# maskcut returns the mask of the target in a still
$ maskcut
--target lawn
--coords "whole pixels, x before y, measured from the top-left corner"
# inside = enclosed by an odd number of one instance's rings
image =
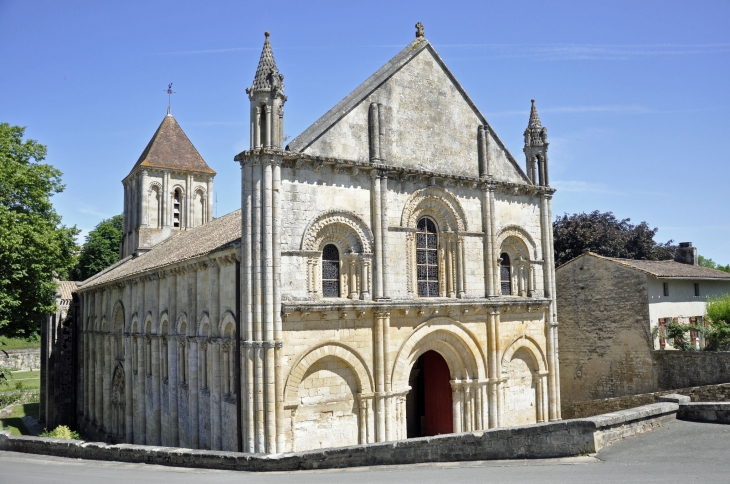
[[[12,435],[26,435],[28,434],[27,430],[22,421],[21,418],[29,415],[38,418],[39,414],[39,403],[30,403],[28,404],[16,405],[12,407],[12,413],[8,416],[4,418],[0,418],[0,430],[9,430]]]
[[[0,337],[0,350],[11,350],[15,349],[36,348],[40,348],[40,338],[32,338],[28,339],[24,338],[14,338]]]
[[[4,387],[0,390],[34,390],[40,388],[40,370],[35,370],[31,371],[12,371],[12,378],[9,382],[9,387]]]

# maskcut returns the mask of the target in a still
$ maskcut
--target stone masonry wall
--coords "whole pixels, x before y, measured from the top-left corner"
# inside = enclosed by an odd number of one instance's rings
[[[658,389],[681,388],[730,382],[730,352],[707,352],[663,351],[659,350],[652,352],[654,358]]]
[[[584,256],[563,266],[556,271],[557,297],[561,376],[561,398],[564,409],[576,402],[653,392],[657,390],[653,371],[646,284],[646,277],[641,273],[598,258]]]
[[[3,354],[0,354],[0,369],[10,369],[25,370],[40,369],[40,348],[32,348],[30,349],[5,350]]]
[[[676,394],[689,396],[693,402],[730,402],[730,384],[721,384],[677,389],[672,389],[649,393],[581,402],[576,402],[571,405],[562,405],[562,414],[564,418],[583,418],[632,408],[643,405],[648,405],[658,402],[660,397],[670,394]]]

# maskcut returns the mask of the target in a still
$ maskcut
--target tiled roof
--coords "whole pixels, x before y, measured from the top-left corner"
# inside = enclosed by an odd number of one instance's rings
[[[625,266],[637,269],[657,277],[697,279],[725,279],[730,280],[730,273],[697,265],[692,265],[676,262],[672,260],[655,261],[626,259],[605,257],[589,252],[588,254],[618,263]]]
[[[208,166],[172,115],[167,114],[131,171],[139,166],[183,170],[214,174],[217,173]]]
[[[72,300],[72,294],[76,289],[79,282],[73,281],[58,281],[58,287],[56,293],[61,296],[61,300]]]
[[[116,264],[79,284],[79,289],[84,289],[155,269],[194,258],[223,249],[240,240],[241,236],[241,213],[240,209],[201,226],[181,232],[158,244],[149,251],[136,257],[129,256]]]

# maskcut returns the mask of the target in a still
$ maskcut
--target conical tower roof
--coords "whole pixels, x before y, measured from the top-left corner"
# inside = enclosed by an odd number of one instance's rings
[[[276,87],[280,87],[281,83],[279,76],[279,72],[275,62],[269,39],[270,33],[265,31],[265,41],[251,90],[252,92],[261,91],[269,91]]]
[[[542,128],[541,122],[536,109],[535,105],[535,101],[533,98],[531,101],[532,105],[531,108],[529,121],[528,125],[528,129],[535,128]]]
[[[213,174],[217,173],[209,167],[171,114],[167,114],[134,166],[132,172],[139,166],[199,172]]]

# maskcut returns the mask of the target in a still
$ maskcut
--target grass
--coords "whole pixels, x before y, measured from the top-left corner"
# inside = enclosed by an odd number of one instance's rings
[[[36,348],[40,348],[40,338],[11,338],[0,336],[0,350],[12,350],[17,349]]]
[[[31,371],[13,371],[11,380],[8,381],[9,385],[5,387],[0,387],[0,391],[17,390],[34,390],[40,388],[40,370],[35,370]]]
[[[29,415],[38,418],[39,414],[39,403],[30,403],[28,404],[16,405],[11,407],[12,413],[8,416],[4,418],[0,418],[0,430],[9,430],[12,435],[27,435],[28,431],[22,421],[21,418]]]

